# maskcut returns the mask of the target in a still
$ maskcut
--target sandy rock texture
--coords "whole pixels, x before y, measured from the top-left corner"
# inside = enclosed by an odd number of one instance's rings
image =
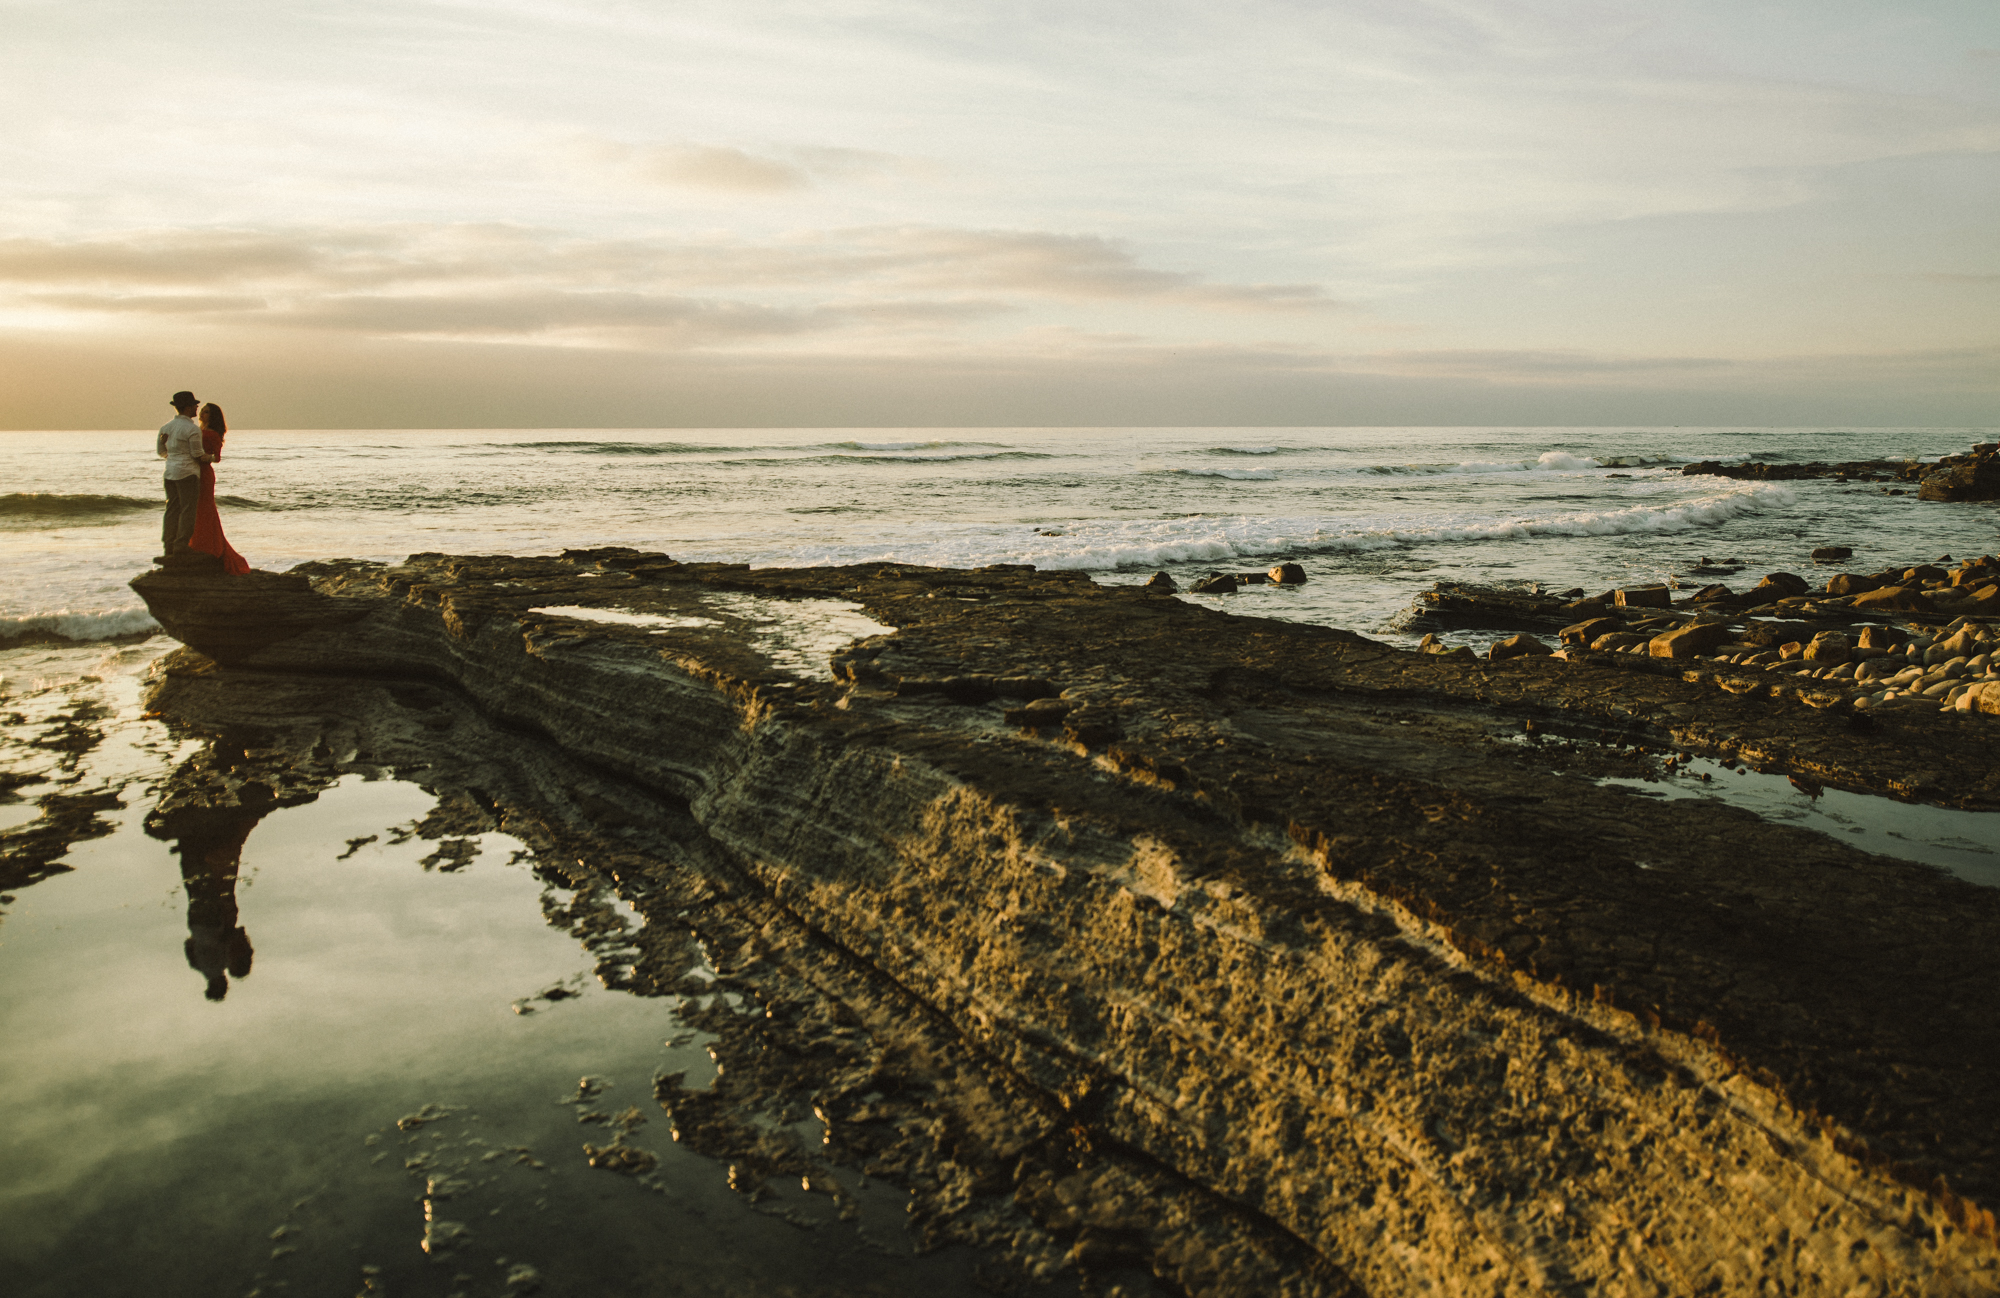
[[[342,615],[215,667],[190,653],[169,668],[154,705],[195,715],[206,697],[246,701],[310,678],[418,682],[685,817],[711,855],[817,944],[906,997],[999,1099],[962,1104],[929,1134],[955,1171],[927,1182],[926,1212],[1032,1222],[1019,1238],[1056,1238],[1080,1274],[1147,1274],[1167,1292],[1377,1294],[1987,1294],[2000,1288],[1992,1204],[2000,1199],[2000,1028],[1989,1008],[2000,965],[2000,894],[1714,803],[1659,803],[1595,781],[1635,743],[1722,754],[1831,783],[1985,807],[2000,802],[2000,743],[1983,717],[1854,725],[1789,693],[1736,693],[1669,660],[1411,655],[1339,630],[1222,615],[1145,587],[1101,588],[1079,574],[868,567],[755,571],[624,551],[574,551],[554,560],[417,555],[398,567],[331,562],[298,569]],[[880,1085],[828,1108],[829,1146],[865,1150]],[[193,593],[134,584],[170,629]],[[699,1132],[699,1104],[666,1087],[661,1101]]]

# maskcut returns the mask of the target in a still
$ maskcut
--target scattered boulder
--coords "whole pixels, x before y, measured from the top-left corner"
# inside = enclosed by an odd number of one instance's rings
[[[1269,579],[1265,572],[1260,572],[1232,574],[1239,585],[1255,585],[1266,584]]]
[[[1305,583],[1307,579],[1305,571],[1300,564],[1287,562],[1274,566],[1267,573],[1270,582],[1283,585],[1293,585]]]
[[[1613,592],[1616,604],[1620,607],[1668,608],[1671,604],[1671,593],[1668,587],[1661,585],[1651,586],[1620,588]]]
[[[1563,628],[1559,634],[1560,641],[1566,645],[1587,646],[1600,636],[1622,632],[1624,628],[1622,620],[1610,617],[1597,617]]]
[[[1826,546],[1813,549],[1810,556],[1814,561],[1823,562],[1844,560],[1852,557],[1853,552],[1850,547],[1842,546]]]
[[[2000,610],[2000,583],[1981,587],[1959,605],[1961,607],[1971,606],[1975,612],[1979,612],[1983,616],[1993,616],[1996,610]]]
[[[1950,575],[1947,569],[1931,564],[1925,564],[1906,569],[1902,575],[1902,580],[1905,585],[1922,585],[1946,580]]]
[[[1805,641],[1791,641],[1779,646],[1778,651],[1782,661],[1795,661],[1802,658],[1806,647]]]
[[[1747,623],[1742,638],[1749,643],[1767,648],[1777,646],[1809,634],[1812,629],[1809,623],[1795,621],[1750,619]]]
[[[1936,661],[1943,662],[1955,657],[1970,657],[1979,652],[1979,640],[1970,627],[1964,627],[1949,637],[1936,642],[1930,652],[1936,654]]]
[[[1147,588],[1161,591],[1169,594],[1177,592],[1179,588],[1177,582],[1165,571],[1155,572],[1146,584]]]
[[[1906,643],[1909,638],[1908,634],[1897,628],[1885,626],[1873,626],[1862,629],[1858,639],[1858,648],[1887,650],[1897,648]]]
[[[1723,584],[1714,584],[1698,589],[1688,602],[1698,604],[1732,601],[1737,598],[1728,586]]]
[[[1853,598],[1852,608],[1857,611],[1931,613],[1936,611],[1934,603],[1919,589],[1911,586],[1889,586],[1862,593]]]
[[[1801,576],[1787,572],[1777,572],[1766,575],[1759,583],[1756,591],[1774,598],[1781,598],[1804,595],[1810,591],[1810,584]]]
[[[1829,581],[1826,588],[1828,594],[1837,596],[1856,595],[1880,588],[1883,584],[1882,579],[1856,574],[1838,574]]]
[[[1206,594],[1229,594],[1237,592],[1238,584],[1236,577],[1228,574],[1214,573],[1206,576],[1194,582],[1190,589],[1193,593]]]
[[[1649,643],[1649,656],[1657,658],[1686,659],[1711,650],[1731,639],[1726,623],[1719,621],[1694,623],[1654,636]]]
[[[1649,643],[1652,637],[1644,633],[1626,632],[1616,632],[1600,636],[1589,644],[1589,649],[1601,651],[1618,651],[1638,645]]]
[[[1525,633],[1520,633],[1492,644],[1488,652],[1488,660],[1498,661],[1525,656],[1548,656],[1554,651],[1534,637]]]
[[[1803,656],[1809,661],[1830,664],[1846,663],[1852,659],[1854,646],[1851,638],[1843,632],[1825,631],[1816,635],[1806,647]]]

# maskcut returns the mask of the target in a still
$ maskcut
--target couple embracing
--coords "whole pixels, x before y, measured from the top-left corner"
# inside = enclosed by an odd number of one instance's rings
[[[212,556],[226,573],[239,574],[250,571],[247,561],[230,546],[224,536],[216,505],[214,463],[221,458],[227,425],[221,408],[213,403],[201,405],[191,392],[181,391],[169,399],[177,416],[160,429],[155,451],[165,462],[164,479],[166,506],[163,533],[164,560],[199,554]]]

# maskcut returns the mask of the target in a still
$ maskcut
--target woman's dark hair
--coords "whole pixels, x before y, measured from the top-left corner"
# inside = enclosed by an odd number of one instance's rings
[[[199,413],[199,423],[220,435],[226,435],[227,429],[224,413],[220,407],[212,402],[202,406]]]

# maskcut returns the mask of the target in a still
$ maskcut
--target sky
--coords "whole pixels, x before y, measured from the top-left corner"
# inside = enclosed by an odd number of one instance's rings
[[[0,145],[0,428],[150,426],[179,387],[224,403],[234,425],[263,427],[1727,424],[1996,425],[2000,414],[2000,8],[1991,1],[1283,0],[998,0],[254,0],[0,0],[0,73],[8,87]]]

